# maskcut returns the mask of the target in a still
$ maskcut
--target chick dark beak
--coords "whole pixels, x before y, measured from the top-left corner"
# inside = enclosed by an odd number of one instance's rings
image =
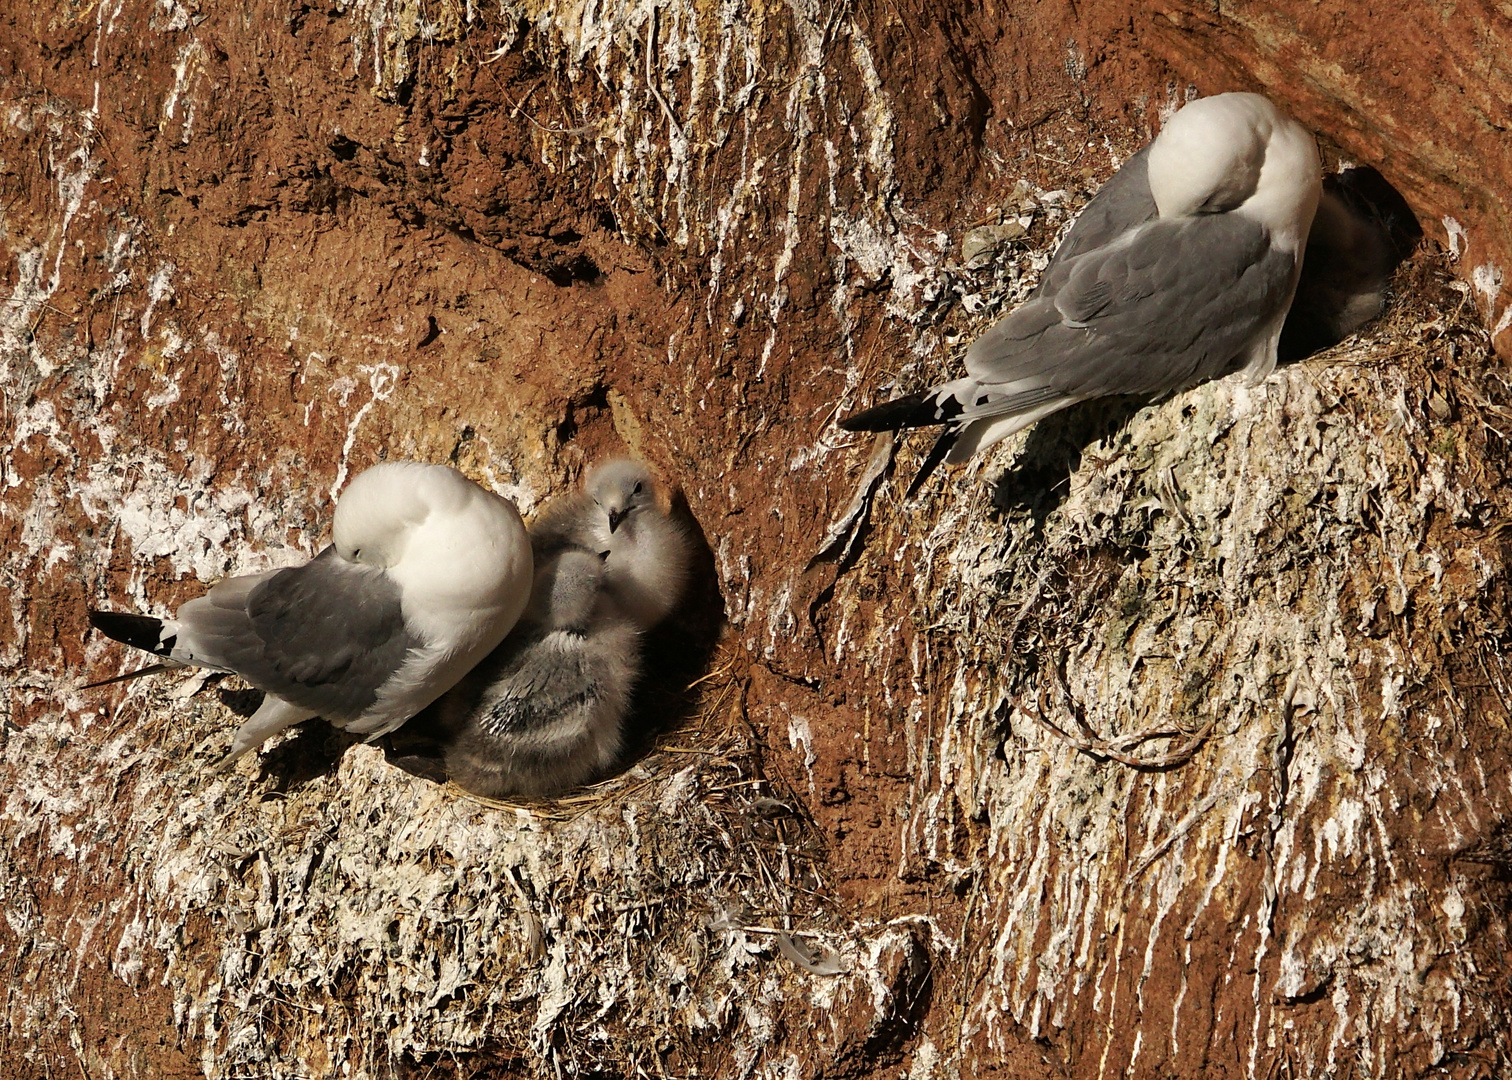
[[[612,535],[628,515],[629,509],[623,509],[621,510],[611,510],[608,515],[609,519],[609,529]]]

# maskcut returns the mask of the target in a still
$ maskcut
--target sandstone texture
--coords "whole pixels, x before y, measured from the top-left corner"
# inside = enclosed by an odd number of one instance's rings
[[[1512,348],[1508,7],[1485,0],[1405,13],[1344,3],[841,3],[370,0],[221,7],[164,0],[0,7],[0,588],[5,695],[0,700],[0,1070],[6,1077],[1113,1077],[1497,1077],[1512,1074],[1508,930],[1512,899],[1512,625],[1512,379],[1496,351]],[[493,806],[394,768],[372,747],[312,722],[227,776],[208,773],[251,701],[238,681],[185,673],[84,690],[137,662],[87,630],[86,606],[169,611],[219,577],[304,559],[325,542],[333,497],[353,474],[385,456],[449,462],[532,512],[603,456],[624,451],[656,464],[703,538],[695,595],[647,648],[654,672],[635,715],[639,755],[622,776],[558,803]],[[1375,165],[1419,213],[1429,240],[1397,274],[1391,309],[1360,335],[1247,388],[1231,377],[1156,403],[1104,401],[1055,417],[903,500],[927,440],[847,436],[835,417],[947,376],[974,335],[1026,294],[1074,212],[1189,94],[1260,88],[1318,133],[1328,161]]]

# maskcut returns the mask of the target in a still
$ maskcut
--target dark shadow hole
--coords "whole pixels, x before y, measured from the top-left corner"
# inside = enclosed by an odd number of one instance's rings
[[[1383,311],[1392,274],[1423,237],[1421,225],[1401,194],[1376,169],[1363,165],[1325,178],[1322,198],[1308,240],[1297,291],[1282,333],[1278,354],[1280,363],[1294,362],[1338,343]]]
[[[725,625],[725,612],[712,550],[704,532],[693,515],[684,495],[679,491],[671,510],[683,523],[693,541],[694,550],[687,591],[678,606],[665,621],[646,635],[643,646],[643,673],[626,720],[622,769],[645,755],[658,737],[686,726],[696,716],[703,697],[701,687],[689,687],[706,674]]]
[[[542,272],[546,278],[559,287],[567,287],[575,282],[592,283],[600,278],[601,272],[596,263],[585,255],[579,254],[567,262],[555,264],[546,268]]]

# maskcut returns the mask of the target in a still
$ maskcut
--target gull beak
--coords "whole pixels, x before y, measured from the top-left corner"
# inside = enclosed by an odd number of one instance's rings
[[[609,529],[612,535],[628,515],[629,509],[621,509],[619,510],[610,510],[608,514],[609,525]]]

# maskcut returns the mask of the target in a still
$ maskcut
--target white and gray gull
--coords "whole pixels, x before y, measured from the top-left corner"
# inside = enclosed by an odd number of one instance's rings
[[[1278,340],[1295,292],[1322,182],[1316,142],[1307,131],[1257,94],[1228,93],[1193,101],[1172,116],[1153,143],[1125,164],[1091,201],[1054,255],[1035,293],[971,344],[965,358],[966,377],[876,406],[841,422],[847,430],[876,431],[931,425],[946,425],[913,487],[941,460],[954,464],[1057,411],[1087,399],[1115,395],[1158,395],[1182,389],[1241,365],[1251,385],[1265,378],[1276,365]]]
[[[90,611],[91,623],[106,635],[176,663],[233,672],[267,694],[261,706],[239,729],[221,768],[281,730],[318,715],[339,728],[376,737],[396,729],[458,681],[504,639],[529,601],[533,564],[529,539],[515,506],[445,466],[392,461],[371,467],[350,482],[335,509],[332,543],[304,565],[222,580],[203,596],[184,604],[173,619]]]
[[[621,611],[609,593],[606,561],[595,552],[568,546],[549,557],[538,567],[529,609],[509,637],[469,675],[436,702],[427,714],[442,740],[445,771],[460,787],[486,797],[546,798],[597,779],[614,765],[623,746],[622,722],[640,671],[639,628]]]
[[[542,561],[566,547],[580,547],[603,555],[605,566],[605,589],[624,613],[643,630],[649,630],[665,619],[683,595],[691,569],[692,543],[686,528],[660,505],[660,487],[650,470],[639,461],[613,458],[591,469],[581,495],[554,501],[530,529],[536,558]]]

